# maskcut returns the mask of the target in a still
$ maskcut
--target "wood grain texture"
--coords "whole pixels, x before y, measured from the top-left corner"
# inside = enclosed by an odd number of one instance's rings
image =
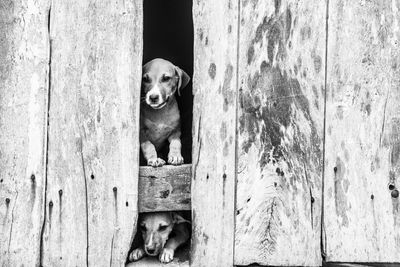
[[[139,101],[141,74],[142,42],[142,3],[134,0],[103,1],[83,0],[53,1],[50,17],[51,55],[51,87],[50,102],[47,191],[47,203],[46,219],[43,240],[43,266],[123,266],[136,228],[139,148],[138,141],[139,117]]]
[[[49,46],[49,36],[47,27],[48,1],[2,0],[0,4],[0,266],[39,266],[41,230],[44,218],[46,133],[48,82]]]
[[[186,210],[191,210],[191,196],[190,191],[191,183],[191,164],[184,164],[186,165],[176,166],[166,165],[160,168],[148,167],[140,167],[139,174],[138,204],[139,208],[139,212],[152,212],[163,211]]]
[[[400,1],[371,1],[331,0],[329,5],[328,81],[326,121],[325,202],[325,215],[324,222],[326,235],[325,248],[328,261],[353,262],[400,262],[400,200],[391,196],[390,184],[399,189],[400,185],[400,66],[400,34],[399,30],[400,16]]]
[[[242,265],[257,263],[262,265],[317,266],[321,264],[320,238],[322,178],[322,141],[323,137],[325,30],[326,1],[263,1],[241,1],[240,14],[239,74],[238,157],[235,244],[235,264]]]
[[[193,8],[195,38],[194,43],[194,68],[193,87],[194,91],[193,124],[193,154],[192,161],[193,167],[192,190],[192,224],[193,228],[191,256],[191,266],[215,266],[224,267],[233,265],[234,214],[235,174],[235,149],[237,82],[237,46],[238,2],[229,0],[218,1],[208,0],[206,1],[194,1]]]

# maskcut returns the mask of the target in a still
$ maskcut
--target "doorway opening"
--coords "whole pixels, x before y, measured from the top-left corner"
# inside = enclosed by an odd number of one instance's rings
[[[192,119],[193,101],[192,88],[193,66],[193,39],[194,41],[192,10],[192,1],[188,0],[144,0],[143,4],[143,64],[144,64],[155,58],[162,58],[171,62],[186,72],[190,78],[190,82],[181,92],[181,96],[176,95],[181,117],[181,132],[182,154],[185,164],[191,163],[192,159]],[[168,154],[168,145],[165,149],[161,155]],[[146,165],[142,156],[141,154],[141,165]]]
[[[181,90],[181,95],[175,94],[180,112],[181,136],[181,152],[184,159],[184,164],[180,166],[165,165],[157,168],[148,166],[141,151],[139,174],[139,219],[135,238],[128,256],[128,262],[132,261],[130,258],[131,252],[140,247],[144,244],[140,222],[141,218],[145,217],[145,213],[154,212],[177,214],[184,220],[191,221],[191,202],[190,189],[192,154],[192,129],[193,107],[192,82],[193,72],[193,48],[194,36],[191,0],[143,0],[143,65],[156,58],[161,58],[169,61],[187,73],[190,78],[188,85]],[[189,264],[189,255],[191,234],[189,239],[175,251],[174,262]],[[126,266],[159,266],[159,257],[146,257]],[[167,158],[169,147],[167,143],[158,155],[167,162]],[[188,232],[191,233],[191,225],[187,223]],[[170,239],[177,233],[171,232]]]

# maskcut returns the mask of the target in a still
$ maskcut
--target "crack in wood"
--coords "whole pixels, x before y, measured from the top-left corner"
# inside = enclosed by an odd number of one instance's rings
[[[380,137],[380,144],[382,147],[382,135],[383,137],[385,127],[386,113],[387,104],[390,92],[390,88],[389,86],[386,98],[384,107],[383,118],[381,130]]]
[[[52,2],[50,2],[48,10],[47,19],[48,41],[49,41],[48,46],[49,44],[48,51],[48,61],[47,86],[46,113],[46,117],[44,133],[44,140],[45,138],[44,147],[44,175],[43,173],[44,181],[44,189],[43,212],[43,220],[42,225],[40,231],[39,258],[39,266],[43,266],[43,253],[44,233],[46,221],[47,205],[46,206],[47,198],[47,180],[48,166],[48,162],[49,154],[48,156],[49,138],[49,113],[50,107],[51,85],[51,75],[52,51],[51,28],[51,18]]]
[[[325,18],[325,55],[324,62],[325,60],[324,73],[324,93],[323,98],[324,102],[323,111],[323,139],[322,166],[321,189],[321,213],[320,236],[320,250],[322,259],[325,260],[326,258],[326,236],[324,224],[324,201],[325,193],[324,195],[325,185],[324,186],[325,178],[325,165],[326,143],[326,135],[327,131],[326,124],[326,116],[327,112],[326,108],[327,98],[327,87],[328,81],[327,77],[328,69],[328,48],[329,40],[328,36],[329,28],[329,7],[330,1],[328,0],[326,1]]]
[[[193,180],[196,180],[196,172],[198,164],[200,159],[200,155],[202,146],[202,139],[200,134],[201,132],[201,119],[202,117],[200,112],[198,123],[197,134],[197,142],[199,145],[197,151],[197,157],[195,165],[194,163],[193,174]]]
[[[16,191],[16,196],[14,202],[13,208],[11,214],[11,222],[9,235],[8,246],[8,254],[10,254],[10,247],[12,236],[13,227],[14,219],[14,212],[16,205],[18,197],[18,191]]]
[[[80,148],[81,163],[83,174],[84,183],[85,191],[85,203],[86,223],[86,266],[89,266],[88,261],[89,261],[88,257],[89,251],[89,228],[88,201],[88,196],[87,181],[85,165],[83,153],[83,145],[82,134],[80,141],[81,139],[79,150]]]
[[[309,178],[307,171],[306,164],[303,162],[304,169],[305,175],[307,186],[309,188],[310,200],[310,213],[311,227],[313,230],[313,205],[314,199],[312,193],[312,189],[310,185]]]
[[[114,234],[113,232],[112,240],[111,240],[110,255],[110,267],[112,266],[113,254],[114,239]]]

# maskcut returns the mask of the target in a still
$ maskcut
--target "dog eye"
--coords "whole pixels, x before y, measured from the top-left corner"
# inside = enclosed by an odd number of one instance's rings
[[[167,82],[171,80],[171,77],[169,76],[163,76],[162,78],[162,82]]]
[[[145,225],[140,225],[140,230],[144,232],[147,230]]]
[[[164,231],[169,227],[166,225],[160,225],[159,227],[159,231]]]
[[[150,82],[150,79],[148,75],[144,75],[142,78],[142,81],[146,83]]]

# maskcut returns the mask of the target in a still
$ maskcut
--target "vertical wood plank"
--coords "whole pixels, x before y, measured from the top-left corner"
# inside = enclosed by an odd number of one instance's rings
[[[194,1],[193,6],[195,41],[194,39],[194,68],[193,87],[194,91],[193,126],[193,157],[192,204],[193,230],[191,256],[191,266],[233,266],[234,212],[235,178],[235,142],[236,123],[237,47],[238,1],[225,0],[221,1]]]
[[[239,92],[240,96],[238,120],[239,120],[238,157],[235,244],[235,264],[242,265],[257,263],[262,265],[317,266],[321,265],[320,235],[322,183],[322,154],[325,68],[325,25],[326,1],[241,1],[240,24]]]
[[[400,13],[400,1],[368,1],[330,0],[329,15],[328,73],[327,77],[328,83],[326,116],[325,206],[325,210],[326,252],[328,261],[353,262],[400,262],[400,205],[396,190],[400,189],[400,56],[399,33]],[[394,190],[388,189],[392,184]]]
[[[49,1],[1,0],[0,5],[0,266],[39,266],[41,231],[44,219],[45,167],[48,83],[49,43],[47,23]]]
[[[43,266],[120,266],[124,264],[136,226],[137,210],[138,160],[139,153],[138,129],[139,103],[142,57],[142,2],[132,0],[104,1],[84,0],[54,1],[51,8],[51,86],[50,103],[47,194],[47,207],[43,249]]]

